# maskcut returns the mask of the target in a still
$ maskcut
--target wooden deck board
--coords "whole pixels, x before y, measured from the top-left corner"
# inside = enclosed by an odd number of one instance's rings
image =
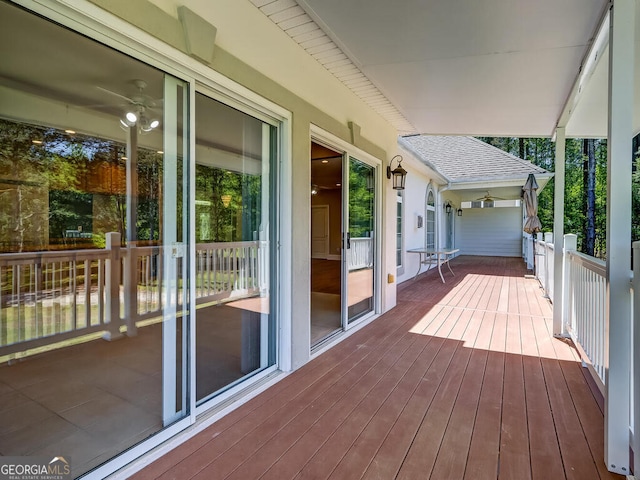
[[[601,478],[622,479],[608,472],[603,462],[603,416],[570,343],[552,337],[551,307],[534,280],[525,278],[525,269],[520,259],[489,259],[478,257],[462,257],[452,260],[455,277],[447,276],[445,285],[433,270],[400,286],[397,307],[225,417],[134,476],[138,478],[215,479],[363,478],[368,479],[544,479]]]

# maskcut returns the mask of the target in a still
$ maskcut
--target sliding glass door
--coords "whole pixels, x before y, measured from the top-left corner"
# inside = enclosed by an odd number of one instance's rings
[[[262,119],[256,118],[202,94],[196,93],[196,149],[195,222],[196,244],[195,248],[196,274],[196,401],[201,404],[251,376],[275,364],[275,321],[270,300],[272,254],[271,221],[274,206],[272,164],[276,154],[276,127]]]
[[[345,225],[343,265],[343,275],[346,281],[343,282],[343,322],[345,329],[353,322],[375,311],[376,273],[376,240],[377,236],[376,207],[376,166],[358,159],[348,156],[346,162],[347,166],[344,170],[344,184],[349,187],[343,191],[343,202]]]

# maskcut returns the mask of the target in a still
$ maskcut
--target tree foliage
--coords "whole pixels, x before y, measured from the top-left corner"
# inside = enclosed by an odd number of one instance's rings
[[[587,218],[585,214],[587,206],[587,191],[585,183],[585,162],[587,158],[582,139],[567,139],[565,149],[565,183],[564,228],[565,233],[575,233],[578,237],[578,249],[583,252],[587,251]],[[480,137],[480,139],[507,152],[520,157],[551,172],[555,172],[555,144],[548,138]],[[593,144],[595,160],[595,237],[593,254],[600,257],[605,255],[606,233],[607,145],[605,139],[590,140]],[[555,183],[553,178],[543,190],[539,192],[539,216],[545,232],[553,232],[554,204],[554,195]],[[634,219],[640,211],[640,175],[634,174]],[[634,228],[634,239],[639,237],[640,225]]]

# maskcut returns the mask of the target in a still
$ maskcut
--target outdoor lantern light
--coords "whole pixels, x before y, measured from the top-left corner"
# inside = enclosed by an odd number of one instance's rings
[[[462,216],[463,212],[461,208],[460,207],[457,211],[457,216]]]
[[[447,214],[450,214],[452,210],[452,206],[450,202],[448,201],[445,205],[445,210]]]
[[[393,190],[405,190],[405,183],[407,172],[401,165],[402,160],[403,160],[401,155],[395,155],[391,160],[389,166],[387,166],[387,178],[391,179],[393,175]],[[399,159],[396,169],[391,170],[392,164],[395,159]]]

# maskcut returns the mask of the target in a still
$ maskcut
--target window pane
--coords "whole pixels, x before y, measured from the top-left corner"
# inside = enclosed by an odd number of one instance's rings
[[[396,247],[396,263],[397,267],[402,267],[402,259],[403,237],[403,199],[402,192],[398,192],[397,197],[397,209],[396,216],[397,214],[396,230],[397,234]]]
[[[429,190],[427,195],[426,216],[426,221],[425,238],[426,248],[431,249],[435,249],[435,231],[436,225],[435,204],[435,200],[434,195],[432,190]]]
[[[275,363],[274,318],[270,310],[269,291],[271,244],[270,239],[271,197],[271,162],[275,155],[275,127],[198,93],[196,99],[196,294],[199,304],[196,315],[196,369],[197,401],[202,402],[243,379]]]

